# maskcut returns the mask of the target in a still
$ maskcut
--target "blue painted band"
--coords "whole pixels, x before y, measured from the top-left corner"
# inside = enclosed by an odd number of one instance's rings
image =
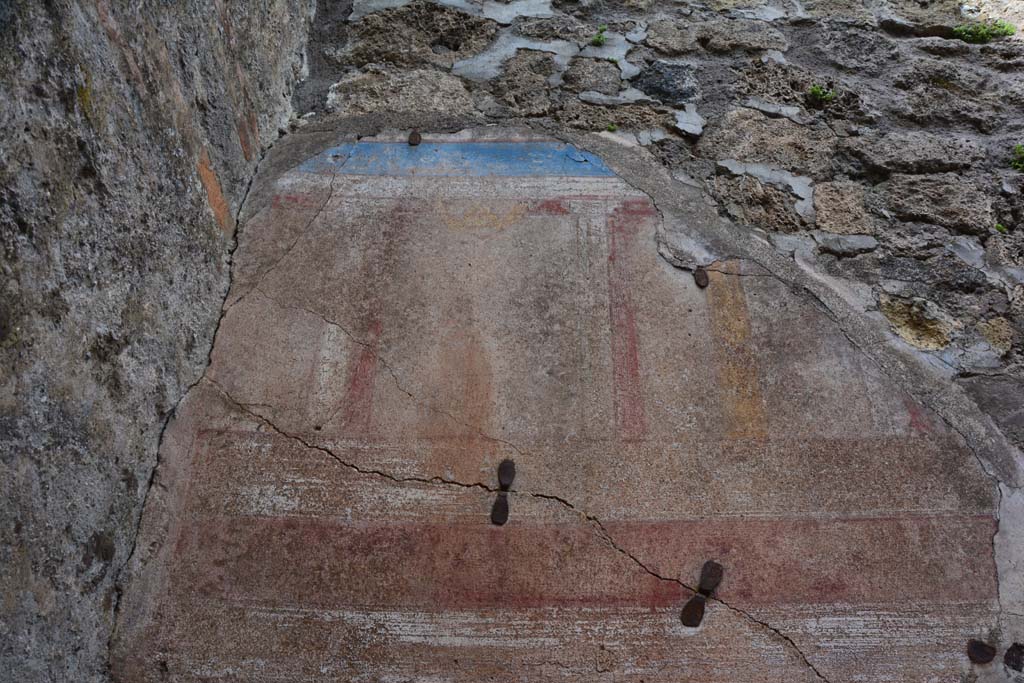
[[[419,176],[608,176],[614,175],[598,157],[567,144],[555,141],[537,142],[485,142],[423,143],[414,147],[404,143],[366,142],[344,144],[327,150],[303,163],[299,170],[310,173],[335,173],[348,175]]]

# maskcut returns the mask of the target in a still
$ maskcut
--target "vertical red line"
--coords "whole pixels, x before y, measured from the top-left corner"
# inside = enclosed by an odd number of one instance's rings
[[[614,210],[608,221],[609,242],[608,263],[609,306],[616,424],[619,436],[622,440],[637,440],[643,438],[647,430],[639,355],[639,341],[634,304],[631,295],[632,275],[628,260],[629,253],[634,249],[640,221],[652,215],[652,210],[646,200],[631,200],[622,203]]]
[[[378,342],[382,327],[379,320],[373,319],[367,327],[367,338],[358,354],[353,354],[350,358],[347,371],[346,389],[342,416],[345,432],[366,433],[372,425],[372,415],[374,388],[378,358]]]

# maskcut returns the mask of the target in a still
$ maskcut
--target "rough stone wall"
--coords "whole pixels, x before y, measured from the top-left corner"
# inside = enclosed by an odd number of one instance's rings
[[[3,248],[0,310],[0,678],[6,681],[98,681],[107,679],[107,645],[119,599],[118,575],[131,553],[162,430],[181,395],[204,369],[226,287],[237,212],[261,155],[290,117],[292,88],[305,66],[304,47],[313,5],[311,0],[144,2],[85,1],[0,3],[0,236]]]
[[[884,320],[905,345],[963,386],[1019,445],[1024,431],[1019,405],[1024,388],[1024,194],[1024,175],[1011,167],[1013,147],[1024,140],[1024,45],[1019,36],[976,46],[954,38],[955,26],[988,18],[1019,20],[1015,3],[896,0],[818,0],[801,4],[776,0],[715,0],[707,3],[634,0],[615,2],[359,0],[335,4],[312,38],[312,77],[301,86],[301,123],[329,128],[332,118],[368,117],[368,131],[418,112],[426,126],[437,115],[478,123],[515,123],[555,133],[602,131],[624,143],[646,146],[681,182],[701,187],[723,217],[760,234],[804,268],[830,280],[864,315]]]

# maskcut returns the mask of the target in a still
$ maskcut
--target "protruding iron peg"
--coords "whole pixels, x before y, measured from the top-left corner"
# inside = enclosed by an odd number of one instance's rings
[[[723,566],[711,559],[704,563],[702,568],[698,587],[698,591],[705,596],[710,596],[720,583],[723,577]]]
[[[706,270],[702,267],[697,267],[694,271],[693,276],[696,284],[700,289],[706,288],[709,284],[709,278]]]
[[[509,515],[509,504],[507,494],[503,491],[498,493],[491,512],[491,520],[494,525],[501,526],[507,522]]]
[[[1007,649],[1004,655],[1003,662],[1006,667],[1018,672],[1024,671],[1024,645],[1015,642]]]
[[[498,476],[499,486],[502,491],[508,491],[510,488],[515,478],[516,470],[514,461],[510,459],[505,459],[499,464],[498,471]]]
[[[702,565],[697,591],[684,606],[680,617],[683,624],[689,627],[696,627],[700,625],[704,615],[707,598],[711,596],[722,580],[724,571],[722,565],[712,560],[708,560]]]
[[[414,129],[410,134],[408,140],[408,144],[411,146],[416,146],[420,144],[422,140],[422,136],[418,131]]]
[[[700,627],[705,611],[706,599],[704,595],[698,593],[693,595],[683,608],[680,618],[683,625],[692,628]]]
[[[967,650],[967,654],[970,661],[979,664],[986,664],[992,661],[996,654],[996,648],[980,640],[973,639],[968,641]]]

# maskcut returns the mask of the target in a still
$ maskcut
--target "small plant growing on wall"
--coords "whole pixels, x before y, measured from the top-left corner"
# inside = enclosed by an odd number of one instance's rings
[[[956,26],[953,30],[954,37],[966,42],[976,44],[984,44],[996,39],[1014,35],[1016,28],[1013,24],[1003,20],[973,22]]]
[[[814,83],[809,89],[807,95],[807,100],[810,105],[815,108],[822,109],[829,105],[835,99],[836,95],[835,91]]]
[[[599,47],[604,45],[607,41],[606,32],[608,28],[607,25],[599,25],[597,32],[591,39],[589,44]]]
[[[1024,144],[1016,144],[1013,149],[1010,162],[1010,167],[1018,171],[1024,172]]]

